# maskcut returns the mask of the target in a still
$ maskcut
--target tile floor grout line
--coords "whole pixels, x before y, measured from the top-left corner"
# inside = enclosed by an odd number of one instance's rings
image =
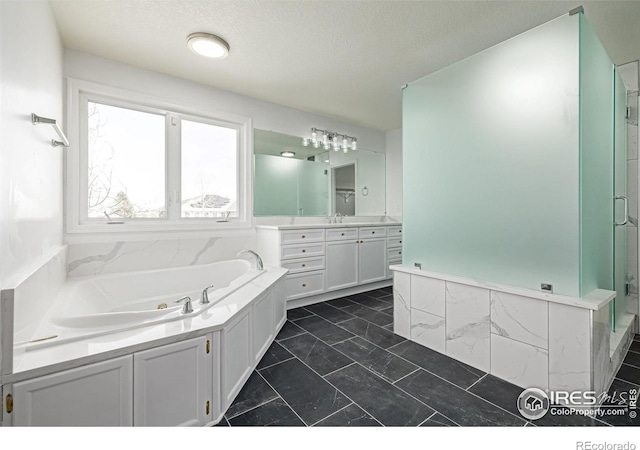
[[[294,358],[295,356],[292,355],[291,357],[285,359],[269,365],[267,366],[262,367],[254,369],[256,372],[259,371],[266,369],[271,368],[277,365],[290,360]]]
[[[404,376],[393,382],[390,383],[394,385],[395,385],[395,383],[399,382],[404,379],[413,374],[421,369],[420,367],[416,367],[416,369]]]
[[[331,417],[347,408],[352,405],[354,405],[356,404],[352,402],[340,409],[319,420],[311,425],[309,426],[313,427],[319,423]]]
[[[487,373],[486,373],[483,375],[477,380],[468,387],[465,391],[468,391],[474,386],[482,380],[489,374]]]
[[[301,421],[304,425],[308,427],[308,426],[307,422],[302,419],[302,418],[295,410],[284,398],[278,390],[268,382],[264,376],[260,373],[257,374],[267,383],[267,384],[270,388],[274,390],[282,400],[290,409]]]
[[[280,398],[283,400],[278,392],[274,390],[274,393],[278,394],[277,395],[277,396],[273,398],[263,402],[258,405],[252,407],[240,413],[236,414],[232,416],[227,416],[225,411],[224,419],[225,417],[228,423],[230,421],[229,420],[233,419],[258,408],[274,401]]]
[[[324,380],[324,378],[333,374],[338,371],[346,368],[356,363],[353,359],[352,362],[347,365],[334,370],[330,372],[325,375],[321,376]]]
[[[434,417],[437,413],[434,409],[434,412],[426,419],[417,426],[420,427],[429,420]]]
[[[615,380],[621,381],[627,383],[627,384],[631,384],[632,386],[636,386],[640,387],[640,384],[638,384],[622,379],[615,376],[614,379]]]

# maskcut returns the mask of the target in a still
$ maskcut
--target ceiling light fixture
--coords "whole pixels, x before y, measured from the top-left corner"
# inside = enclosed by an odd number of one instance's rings
[[[305,147],[310,145],[310,144],[317,148],[322,144],[324,150],[328,150],[332,147],[335,152],[341,149],[346,153],[349,150],[357,150],[357,138],[339,133],[331,131],[314,128],[311,128],[311,138],[304,137],[302,143]]]
[[[196,54],[210,58],[219,59],[225,58],[228,54],[230,49],[229,44],[223,39],[215,35],[206,33],[199,32],[191,34],[187,37],[187,43],[189,48]]]
[[[295,152],[287,151],[283,151],[282,153],[281,151],[281,156],[290,158],[294,156],[295,156]]]

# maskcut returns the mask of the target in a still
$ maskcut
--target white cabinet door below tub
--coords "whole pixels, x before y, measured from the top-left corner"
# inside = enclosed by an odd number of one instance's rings
[[[5,420],[13,420],[13,426],[132,426],[132,356],[126,356],[16,383],[12,387],[13,409],[10,414],[5,414]]]
[[[253,365],[257,365],[260,360],[265,353],[275,337],[274,334],[275,331],[273,318],[274,316],[273,292],[270,291],[259,298],[255,300],[252,306],[252,321],[253,331],[252,335],[253,343]]]
[[[134,426],[200,426],[212,420],[212,351],[211,334],[200,337],[140,352],[134,353]]]
[[[247,308],[243,312],[237,313],[230,323],[226,324],[224,328],[221,332],[220,352],[221,364],[221,401],[222,411],[226,410],[249,377],[253,368],[253,363],[252,318],[250,313],[251,309]]]

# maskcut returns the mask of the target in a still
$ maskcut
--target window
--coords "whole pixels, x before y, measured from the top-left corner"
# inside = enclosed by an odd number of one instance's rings
[[[71,95],[69,122],[77,153],[69,152],[67,159],[67,232],[102,231],[129,231],[210,229],[248,227],[250,223],[250,153],[247,149],[250,142],[250,119],[221,113],[207,113],[163,104],[134,94],[75,80],[69,82]]]

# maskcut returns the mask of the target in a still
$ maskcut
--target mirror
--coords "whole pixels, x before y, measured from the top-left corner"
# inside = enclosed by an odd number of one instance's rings
[[[385,215],[385,155],[362,149],[346,153],[317,149],[312,146],[303,147],[301,137],[254,129],[254,216],[332,216],[337,213],[350,216],[378,216]],[[289,158],[282,155],[287,152],[293,153]]]

